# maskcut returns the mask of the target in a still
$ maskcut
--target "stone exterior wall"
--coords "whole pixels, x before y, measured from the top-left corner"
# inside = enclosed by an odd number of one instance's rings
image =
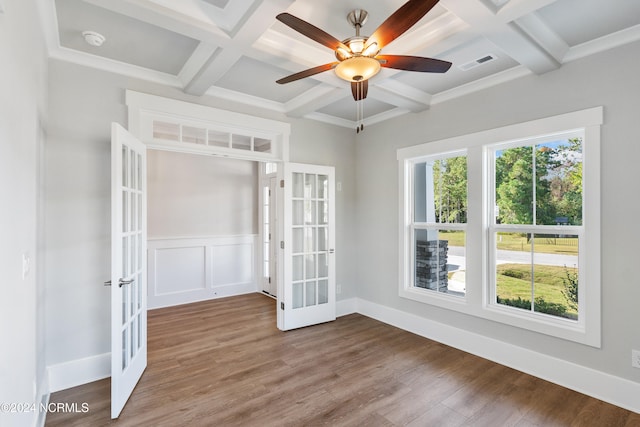
[[[448,241],[444,240],[436,240],[430,241],[416,240],[416,269],[415,286],[447,293],[448,287],[447,261],[448,253]]]

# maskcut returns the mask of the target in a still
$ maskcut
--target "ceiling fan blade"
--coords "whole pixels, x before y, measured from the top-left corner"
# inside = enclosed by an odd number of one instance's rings
[[[312,68],[293,74],[283,78],[276,81],[276,83],[281,84],[285,84],[320,73],[331,69],[335,67],[339,62],[332,62],[334,63],[329,63]]]
[[[368,89],[368,79],[363,81],[355,82],[351,82],[351,88],[353,97],[355,101],[359,101],[364,99],[367,97]]]
[[[397,69],[401,70],[422,72],[441,73],[448,71],[452,64],[451,62],[430,58],[413,56],[395,55],[379,55],[374,58],[380,61],[382,67]]]
[[[379,49],[387,45],[401,35],[415,24],[433,8],[437,4],[439,0],[410,0],[397,10],[382,23],[367,40],[367,47],[376,42]]]
[[[281,13],[275,17],[277,19],[291,28],[313,40],[333,50],[337,49],[340,47],[344,49],[348,52],[350,51],[348,47],[339,40],[322,30],[307,22],[288,13]]]

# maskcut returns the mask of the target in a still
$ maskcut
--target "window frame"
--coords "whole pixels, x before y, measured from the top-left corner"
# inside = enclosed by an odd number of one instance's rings
[[[399,149],[396,154],[399,166],[399,290],[400,297],[491,320],[505,324],[599,348],[601,344],[600,290],[601,286],[600,223],[600,128],[603,123],[603,106],[583,110]],[[560,226],[563,231],[579,235],[579,315],[577,321],[516,309],[495,303],[495,291],[492,287],[491,275],[495,275],[495,258],[491,256],[496,244],[493,240],[495,225],[492,201],[494,180],[491,154],[496,147],[528,141],[532,144],[540,138],[548,138],[554,135],[565,135],[578,132],[583,134],[583,221],[581,226]],[[412,287],[414,263],[412,246],[414,237],[412,225],[413,199],[413,165],[421,160],[467,151],[468,204],[465,253],[466,259],[466,295],[462,297]],[[559,226],[541,226],[546,230]],[[520,230],[527,225],[516,225]],[[429,224],[439,227],[444,224]]]

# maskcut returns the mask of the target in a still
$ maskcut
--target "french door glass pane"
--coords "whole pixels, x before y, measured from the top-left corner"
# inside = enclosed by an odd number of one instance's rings
[[[305,287],[305,294],[306,292],[305,299],[305,305],[307,306],[311,306],[316,305],[316,282],[314,281],[307,281]]]
[[[294,309],[303,307],[304,297],[304,292],[303,283],[293,283],[292,287],[293,291],[293,298],[292,305]]]
[[[292,265],[293,263],[292,280],[296,281],[301,280],[302,280],[304,276],[304,256],[302,255],[295,255],[297,256],[293,256],[293,260]]]
[[[129,186],[128,185],[128,174],[129,170],[128,161],[128,150],[126,146],[122,146],[122,185],[125,187]]]
[[[292,205],[292,224],[295,226],[304,224],[305,220],[304,204],[305,202],[301,200],[293,200]]]
[[[327,175],[319,175],[317,176],[318,182],[318,199],[328,199],[328,185],[329,181]]]
[[[302,253],[304,250],[304,229],[302,228],[294,228],[292,231],[292,236],[293,240],[292,245],[292,252],[295,253]]]
[[[292,190],[292,198],[304,198],[304,174],[300,173],[293,173],[292,176],[293,185]]]
[[[123,237],[122,242],[123,246],[122,273],[122,278],[126,278],[127,277],[129,273],[128,264],[129,259],[128,256],[128,239],[127,237]]]
[[[328,280],[324,279],[318,281],[318,304],[324,304],[328,303]]]
[[[143,339],[142,329],[143,330],[142,324],[143,320],[142,317],[142,313],[138,313],[138,318],[137,327],[138,325],[137,332],[137,336],[138,349],[140,349],[142,345]]]
[[[316,276],[316,255],[314,254],[309,254],[305,255],[305,278],[308,279],[315,278]]]
[[[126,233],[127,232],[129,231],[129,214],[128,216],[129,208],[129,201],[128,194],[125,190],[124,192],[123,190],[122,195],[123,208],[122,213],[122,231]]]
[[[128,312],[127,308],[129,299],[129,295],[128,288],[125,284],[124,286],[120,287],[122,298],[122,317],[121,322],[124,326],[127,322],[127,316]],[[119,286],[119,284],[112,284],[112,286]]]
[[[316,229],[313,227],[304,227],[304,253],[314,252],[316,249],[316,243],[315,239],[316,233]]]
[[[328,223],[328,202],[319,201],[318,204],[318,224],[323,225],[329,224]]]
[[[318,277],[321,278],[328,277],[328,257],[326,253],[320,253],[322,254],[318,254]]]
[[[316,175],[312,174],[305,174],[305,182],[304,195],[305,199],[316,198]]]
[[[316,225],[316,201],[304,200],[304,225]]]
[[[318,251],[327,251],[328,249],[328,228],[326,227],[319,227],[317,228],[318,238]]]
[[[122,370],[124,371],[128,365],[128,342],[127,335],[128,329],[125,328],[122,332]]]

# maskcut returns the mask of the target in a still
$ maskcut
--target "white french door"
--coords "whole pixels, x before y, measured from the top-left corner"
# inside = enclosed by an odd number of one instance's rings
[[[301,164],[285,163],[279,172],[280,188],[283,196],[282,211],[279,217],[283,219],[280,223],[282,239],[280,249],[281,270],[278,293],[277,326],[283,331],[335,320],[336,316],[335,283],[335,208],[334,167]]]
[[[121,126],[113,122],[112,127],[112,245],[111,278],[111,417],[117,419],[147,365],[147,339],[146,238],[146,147]]]
[[[276,184],[277,180],[277,175],[271,174],[262,179],[262,238],[263,242],[262,251],[263,259],[262,274],[262,288],[263,292],[275,297],[277,296],[277,285],[278,281],[277,266],[278,251],[277,238],[278,232],[277,227],[277,188]]]

